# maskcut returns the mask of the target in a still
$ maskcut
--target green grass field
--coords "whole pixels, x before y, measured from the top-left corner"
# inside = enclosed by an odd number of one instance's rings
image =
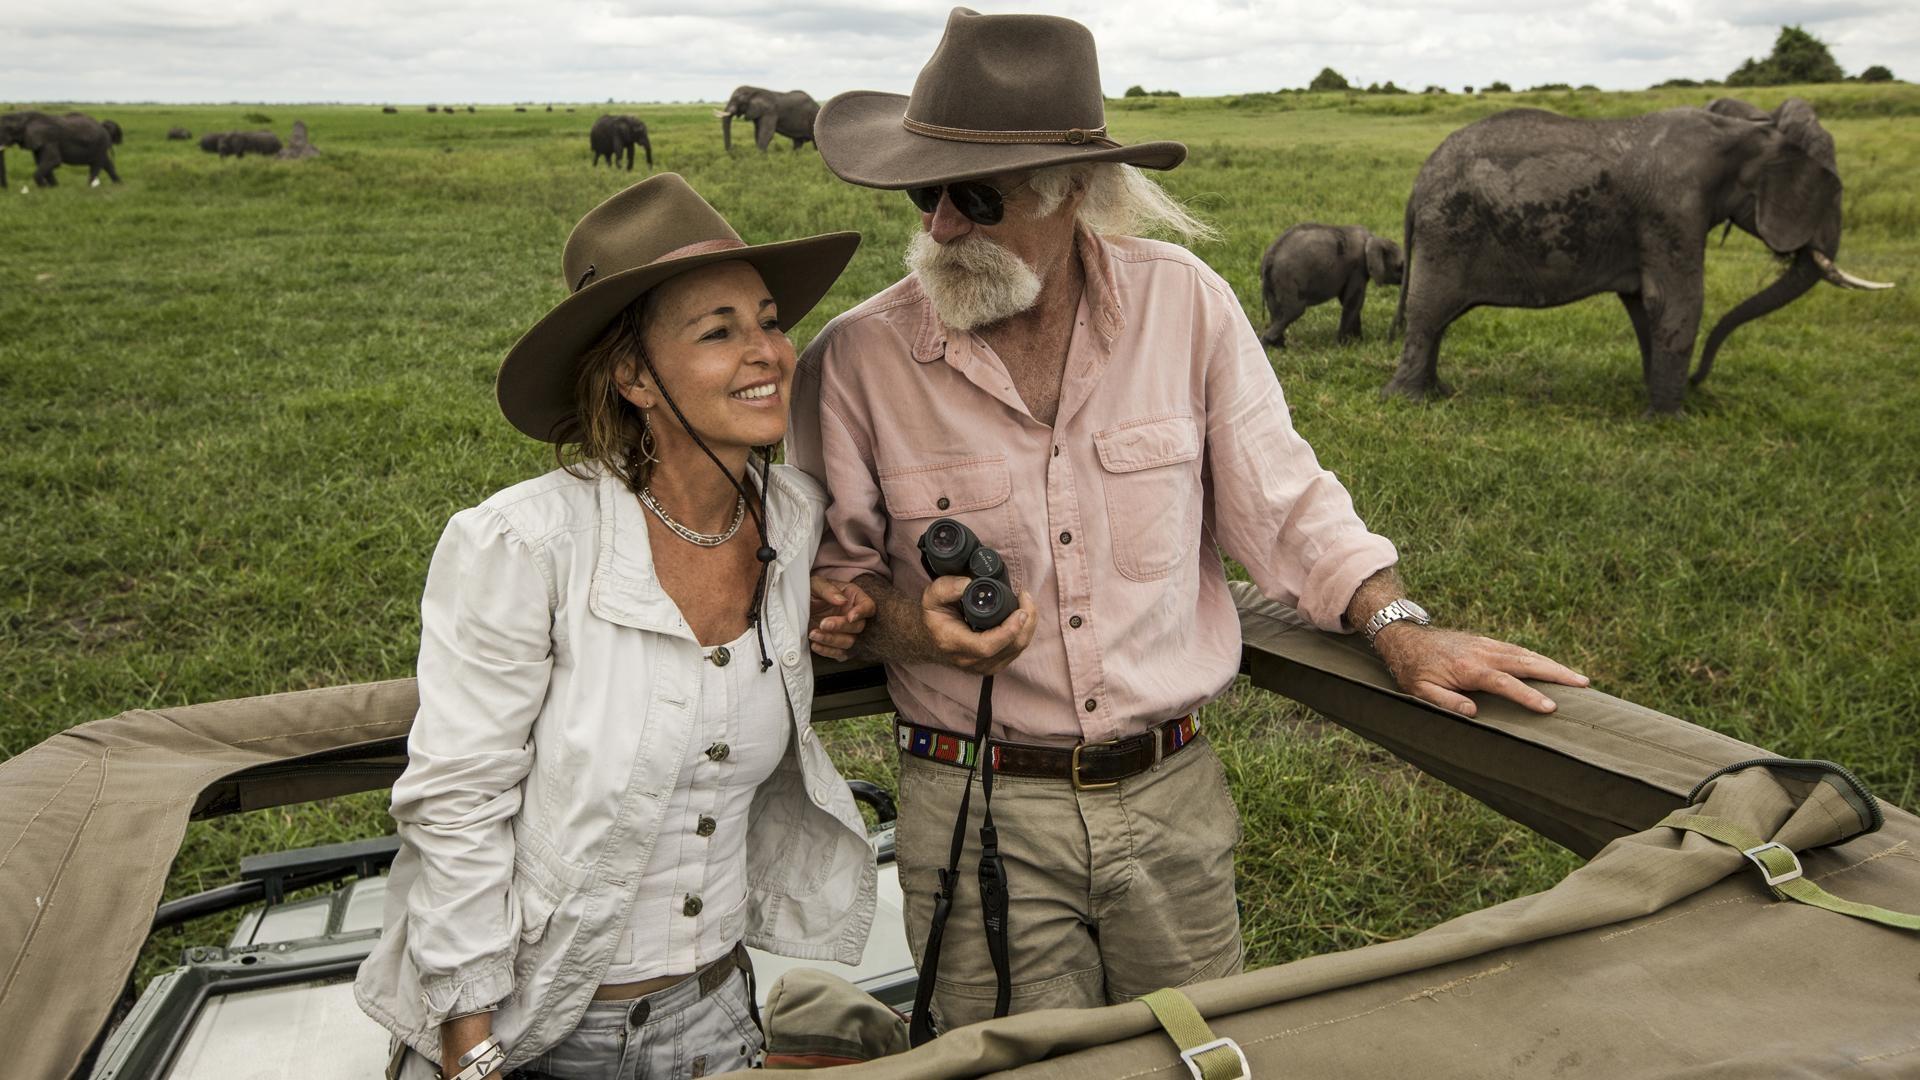
[[[585,129],[604,106],[555,111],[382,115],[377,107],[89,107],[125,127],[120,186],[88,190],[83,171],[64,169],[61,188],[19,195],[32,164],[16,150],[0,205],[0,551],[0,758],[79,723],[125,710],[409,675],[416,647],[418,591],[445,517],[551,462],[496,414],[492,376],[508,345],[562,294],[558,252],[576,218],[639,175],[590,169]],[[1453,328],[1441,367],[1459,394],[1431,407],[1378,400],[1398,353],[1387,335],[1395,291],[1375,291],[1360,346],[1334,347],[1335,307],[1309,312],[1274,363],[1301,428],[1376,530],[1397,540],[1411,591],[1446,622],[1517,640],[1588,671],[1599,688],[1795,756],[1840,760],[1897,804],[1920,805],[1920,484],[1920,377],[1920,87],[1803,87],[1836,138],[1847,191],[1845,267],[1905,287],[1873,296],[1824,288],[1734,336],[1683,421],[1648,423],[1631,328],[1610,296],[1553,311],[1479,310]],[[1239,688],[1208,711],[1247,825],[1239,881],[1256,964],[1405,935],[1461,912],[1545,887],[1574,865],[1574,857],[1288,703]],[[1231,281],[1257,323],[1256,260],[1275,234],[1300,220],[1363,224],[1394,238],[1417,167],[1447,133],[1480,116],[1523,102],[1583,115],[1622,115],[1710,100],[1705,91],[1362,98],[1320,94],[1114,102],[1109,120],[1118,139],[1184,138],[1193,154],[1165,183],[1221,227],[1224,239],[1197,252]],[[903,196],[839,184],[813,151],[724,154],[706,107],[621,106],[650,122],[658,168],[682,172],[752,241],[857,227],[868,239],[850,271],[794,336],[803,345],[826,319],[894,280],[915,216]],[[377,834],[389,829],[383,792],[193,827],[169,885],[170,897],[231,881],[242,853]],[[303,118],[325,156],[305,162],[218,159],[163,133],[243,129],[256,108],[282,133]],[[1708,322],[1777,272],[1760,243],[1738,232],[1708,255]],[[831,735],[849,774],[891,778],[882,721],[837,724]],[[167,935],[147,951],[143,974],[174,963],[185,936]],[[1749,94],[1769,109],[1789,91]]]

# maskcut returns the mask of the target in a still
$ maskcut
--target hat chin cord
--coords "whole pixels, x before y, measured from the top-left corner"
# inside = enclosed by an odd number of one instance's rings
[[[664,385],[646,347],[640,346],[640,357],[662,398],[681,425],[701,451],[736,489],[754,522],[761,541],[756,553],[759,566],[749,618],[754,629],[761,656],[760,668],[763,672],[774,666],[766,647],[762,615],[769,565],[779,556],[768,540],[766,518],[766,493],[770,479],[771,448],[760,449],[761,469],[757,503],[753,491],[718,459],[687,419]],[[750,459],[748,470],[751,476],[752,463]]]

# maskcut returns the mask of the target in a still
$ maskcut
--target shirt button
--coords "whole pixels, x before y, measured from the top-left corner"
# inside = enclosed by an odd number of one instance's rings
[[[1053,446],[1052,452],[1053,456],[1059,456],[1063,447],[1057,444]]]
[[[714,762],[724,761],[729,755],[731,749],[725,741],[713,743],[704,753]]]
[[[800,739],[803,744],[811,742],[813,737],[810,724],[802,726],[800,732]]]
[[[1090,698],[1085,701],[1084,706],[1085,710],[1089,712],[1095,711],[1097,707],[1097,699]]]
[[[823,787],[815,787],[812,792],[813,801],[818,805],[824,806],[827,799],[827,790]]]
[[[1069,545],[1072,541],[1072,535],[1070,531],[1062,531],[1059,535],[1059,542],[1063,545]]]
[[[1076,615],[1069,618],[1069,625],[1073,628],[1080,628],[1083,624],[1083,620],[1081,616]]]
[[[798,665],[799,661],[799,654],[796,650],[790,649],[782,655],[782,662],[788,667],[794,667]]]
[[[682,910],[684,915],[690,917],[698,916],[703,908],[703,903],[698,895],[689,895],[684,902]]]
[[[703,815],[699,819],[696,829],[696,834],[702,837],[709,837],[713,835],[717,827],[717,821],[710,816]]]
[[[947,510],[950,506],[950,501],[947,497],[943,496],[937,499],[936,505],[939,510]]]
[[[731,656],[730,651],[727,647],[721,646],[714,649],[709,658],[717,667],[725,667],[730,661]]]

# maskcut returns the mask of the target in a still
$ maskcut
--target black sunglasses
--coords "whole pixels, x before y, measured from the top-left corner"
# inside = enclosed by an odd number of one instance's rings
[[[922,213],[934,213],[939,205],[943,192],[952,201],[956,209],[969,220],[980,225],[996,225],[1003,220],[1005,209],[1004,198],[1031,182],[1035,177],[1031,176],[1003,192],[979,181],[959,181],[941,185],[908,188],[906,194]]]

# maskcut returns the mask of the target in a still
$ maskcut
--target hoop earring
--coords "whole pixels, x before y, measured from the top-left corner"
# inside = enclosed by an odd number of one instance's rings
[[[641,460],[649,464],[657,464],[659,460],[656,453],[657,445],[656,439],[650,423],[644,410],[641,416],[643,427],[643,432],[639,442],[639,451]]]

